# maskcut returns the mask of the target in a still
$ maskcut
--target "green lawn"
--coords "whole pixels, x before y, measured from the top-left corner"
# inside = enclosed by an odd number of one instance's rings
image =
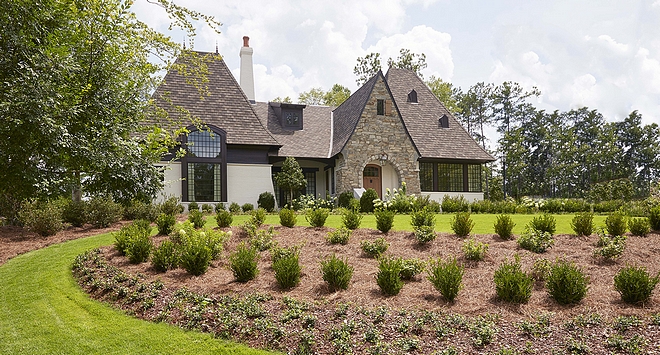
[[[494,234],[493,225],[498,215],[492,214],[472,214],[471,217],[475,223],[473,230],[473,234]],[[556,234],[570,234],[574,233],[571,228],[570,223],[574,215],[572,214],[559,214],[554,216],[557,222],[557,227]],[[442,232],[452,233],[451,222],[454,214],[437,214],[435,231]],[[516,225],[514,229],[514,234],[519,234],[523,232],[525,225],[537,215],[516,214],[510,215]],[[409,215],[396,215],[395,217],[393,230],[403,230],[412,231]],[[364,215],[360,228],[367,228],[376,229],[376,222],[373,214]],[[342,226],[341,215],[334,214],[329,216],[326,222],[326,226],[335,228]],[[233,225],[238,225],[248,220],[250,215],[237,215],[233,217]],[[268,214],[266,220],[265,224],[279,224],[279,216],[275,214]],[[595,215],[594,220],[596,227],[604,226],[605,222],[606,216]],[[297,225],[304,226],[311,226],[306,220],[304,215],[298,215],[297,220]],[[209,226],[216,225],[215,218],[208,218]]]
[[[108,234],[67,242],[18,256],[0,267],[0,354],[266,354],[267,352],[253,350],[241,345],[215,339],[211,335],[182,330],[177,327],[138,320],[91,299],[79,288],[71,275],[70,269],[75,256],[91,248],[111,244],[114,239]]]

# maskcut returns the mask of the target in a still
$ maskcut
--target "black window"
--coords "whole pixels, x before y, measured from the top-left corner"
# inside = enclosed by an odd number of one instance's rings
[[[463,164],[438,164],[438,191],[457,192],[464,191],[463,184]]]
[[[439,124],[441,128],[449,128],[449,120],[448,116],[443,114],[443,115],[439,120]]]
[[[419,172],[420,180],[420,185],[421,191],[435,191],[434,184],[434,167],[435,163],[420,163],[420,174]]]
[[[305,188],[301,193],[303,193],[307,195],[316,196],[316,172],[304,172],[305,178],[307,182],[307,184]]]
[[[211,126],[207,129],[199,130],[194,127],[189,127],[192,131],[183,139],[187,154],[182,158],[183,192],[183,201],[200,202],[226,202],[226,147],[224,131]]]
[[[416,103],[418,102],[417,96],[417,92],[413,89],[408,95],[408,97],[407,102]]]
[[[482,169],[481,165],[468,165],[468,192],[482,192],[482,176],[481,178]]]
[[[377,115],[384,115],[385,113],[385,100],[381,99],[378,99],[377,102]]]
[[[419,174],[421,190],[427,192],[482,192],[481,177],[481,165],[479,164],[438,163],[434,162],[420,162],[420,167]]]

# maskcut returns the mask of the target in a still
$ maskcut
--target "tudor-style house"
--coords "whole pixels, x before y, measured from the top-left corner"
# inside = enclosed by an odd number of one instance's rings
[[[207,130],[191,126],[189,135],[181,137],[181,144],[188,152],[182,159],[174,160],[169,155],[163,158],[166,185],[162,196],[179,195],[184,203],[193,201],[207,203],[223,202],[256,203],[259,194],[266,191],[273,193],[279,202],[283,196],[272,180],[287,156],[294,156],[299,163],[307,180],[305,194],[322,195],[353,191],[358,195],[367,188],[374,188],[382,198],[388,188],[398,188],[405,181],[408,193],[428,195],[435,200],[441,200],[444,195],[462,195],[469,200],[483,200],[481,165],[495,159],[475,142],[419,77],[413,71],[391,67],[385,75],[380,71],[338,107],[266,102],[255,102],[252,66],[252,49],[244,36],[244,44],[240,51],[241,63],[240,86],[218,53],[196,53],[207,57],[208,93],[204,95],[183,75],[172,69],[153,95],[159,106],[174,116],[179,112],[175,107],[182,107],[206,124]]]

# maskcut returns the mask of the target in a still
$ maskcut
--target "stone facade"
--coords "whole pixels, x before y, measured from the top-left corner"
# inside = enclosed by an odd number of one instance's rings
[[[354,132],[341,152],[336,163],[336,180],[337,192],[350,191],[355,188],[363,187],[363,172],[366,165],[370,162],[380,160],[383,155],[387,156],[387,163],[393,166],[399,178],[399,183],[406,181],[408,194],[417,194],[421,192],[419,178],[418,155],[398,113],[391,96],[382,77],[379,77],[375,85]],[[377,115],[377,103],[378,99],[385,100],[385,115]]]

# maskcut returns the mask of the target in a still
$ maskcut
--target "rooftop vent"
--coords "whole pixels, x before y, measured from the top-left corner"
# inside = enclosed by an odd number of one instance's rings
[[[418,103],[417,94],[417,93],[413,88],[413,90],[409,92],[407,100],[407,102],[414,103]]]
[[[445,114],[443,114],[442,117],[439,118],[439,126],[442,128],[449,128],[449,117]]]

